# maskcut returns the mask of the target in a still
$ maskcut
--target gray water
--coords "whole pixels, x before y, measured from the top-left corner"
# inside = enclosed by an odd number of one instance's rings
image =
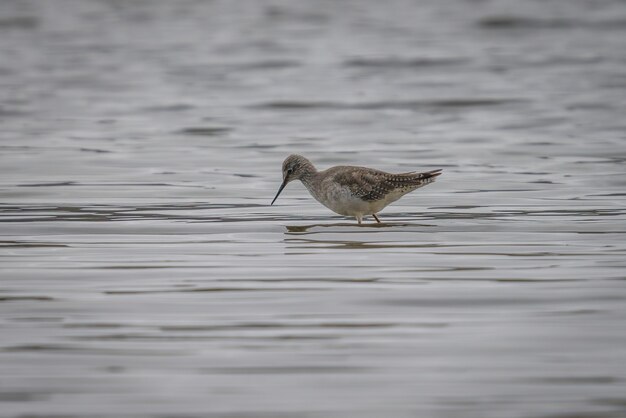
[[[178,417],[609,418],[626,417],[626,6],[622,0],[478,1],[236,1],[3,0],[0,9],[0,417]],[[384,223],[359,226],[317,204],[300,184],[290,184],[274,206],[268,206],[280,183],[282,159],[297,151],[322,168],[340,164],[365,165],[389,171],[444,169],[437,182],[404,197],[381,213]]]

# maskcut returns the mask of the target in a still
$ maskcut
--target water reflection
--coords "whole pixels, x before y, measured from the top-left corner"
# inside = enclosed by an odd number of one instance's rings
[[[366,222],[359,224],[355,222],[335,223],[324,223],[304,225],[286,225],[285,227],[287,231],[286,234],[299,234],[319,232],[350,232],[355,230],[350,228],[381,229],[413,227],[433,227],[434,225],[411,223],[402,222],[386,221],[381,216],[381,223],[371,222]],[[322,230],[328,228],[332,228],[332,231],[324,231]],[[320,229],[321,231],[315,231],[315,229]]]

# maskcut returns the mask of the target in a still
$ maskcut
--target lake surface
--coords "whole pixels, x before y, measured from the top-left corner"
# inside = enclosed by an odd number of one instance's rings
[[[626,4],[621,1],[251,1],[70,1],[5,0],[0,7],[0,416],[15,418],[149,417],[302,418],[336,417],[453,418],[617,418],[626,416]],[[438,181],[403,198],[381,213],[382,225],[339,217],[314,201],[299,183],[290,184],[274,206],[268,206],[281,182],[281,162],[289,153],[303,153],[320,168],[341,164],[365,165],[388,171],[444,169]]]

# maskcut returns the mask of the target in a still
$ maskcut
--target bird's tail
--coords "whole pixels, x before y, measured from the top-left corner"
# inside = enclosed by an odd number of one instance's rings
[[[411,185],[416,186],[416,188],[422,187],[435,181],[436,177],[442,174],[442,169],[438,169],[434,170],[420,173],[416,172],[413,172],[402,174],[407,180]]]
[[[442,169],[438,169],[430,171],[421,173],[418,175],[421,176],[424,178],[433,178],[439,176],[441,173],[442,175]]]

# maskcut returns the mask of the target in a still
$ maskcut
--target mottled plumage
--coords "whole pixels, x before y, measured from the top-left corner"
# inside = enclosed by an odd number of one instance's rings
[[[441,170],[436,170],[420,173],[414,172],[394,174],[364,167],[348,166],[336,166],[323,171],[317,171],[313,164],[304,157],[297,155],[290,155],[283,163],[283,182],[272,203],[272,205],[286,185],[293,180],[300,180],[315,199],[336,213],[347,216],[354,216],[360,224],[364,215],[373,215],[377,222],[380,222],[376,214],[386,206],[409,192],[433,182],[437,176],[441,174]]]
[[[363,167],[340,166],[338,171],[333,177],[333,181],[343,187],[348,187],[353,194],[365,201],[376,201],[382,199],[390,193],[397,191],[407,193],[434,181],[434,177],[440,170],[424,173],[408,172],[410,173],[392,174]]]

